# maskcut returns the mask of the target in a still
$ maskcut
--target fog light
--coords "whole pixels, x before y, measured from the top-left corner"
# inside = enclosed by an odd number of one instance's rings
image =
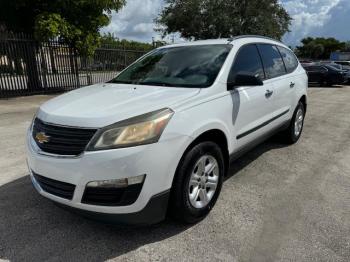
[[[87,186],[87,187],[94,188],[98,188],[96,187],[103,188],[121,188],[126,187],[130,185],[143,183],[145,178],[145,175],[142,175],[134,177],[119,179],[107,180],[93,181],[88,183]]]

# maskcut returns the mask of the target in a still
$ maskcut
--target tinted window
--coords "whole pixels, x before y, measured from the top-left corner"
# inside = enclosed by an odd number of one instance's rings
[[[319,66],[308,66],[310,67],[305,67],[305,70],[309,72],[314,71],[319,72],[323,72],[327,71],[327,69],[323,67]]]
[[[279,50],[285,64],[285,66],[288,74],[292,72],[297,68],[298,64],[298,62],[293,52],[283,47],[278,46],[278,50]]]
[[[338,69],[333,67],[333,66],[326,65],[325,67],[324,65],[325,70],[329,71],[330,72],[337,73],[341,73],[346,71],[340,70]]]
[[[240,72],[249,72],[263,79],[265,78],[263,69],[261,61],[256,45],[250,44],[252,45],[247,45],[242,47],[237,54],[230,72],[229,81],[230,82],[234,81],[236,75]]]
[[[342,70],[343,69],[341,65],[333,64],[329,65],[329,66],[339,70]]]
[[[335,63],[342,65],[345,65],[350,66],[350,62],[344,61],[336,61]]]
[[[273,78],[279,76],[280,76],[286,73],[285,67],[281,56],[276,46],[271,45],[267,44],[260,44],[258,45],[260,53],[262,57],[264,67],[266,76],[268,78]]]
[[[153,85],[179,87],[208,87],[214,82],[232,46],[227,44],[220,45],[200,45],[177,47],[164,48],[158,49],[150,53],[135,63],[130,66],[110,82],[115,83],[120,83],[144,85]]]

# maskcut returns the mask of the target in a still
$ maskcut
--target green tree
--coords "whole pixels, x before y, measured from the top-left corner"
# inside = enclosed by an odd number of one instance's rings
[[[125,4],[125,0],[93,0],[89,1],[83,0],[53,0],[49,1],[41,0],[13,0],[9,1],[0,1],[0,24],[5,25],[5,29],[15,32],[22,32],[32,34],[39,40],[48,40],[57,37],[63,40],[67,43],[76,48],[83,54],[91,55],[99,43],[100,34],[99,33],[100,28],[109,24],[110,20],[110,15],[113,10],[117,11]]]
[[[172,33],[179,32],[181,36],[187,39],[203,39],[227,37],[244,34],[256,34],[273,37],[279,39],[287,32],[291,21],[291,17],[281,5],[278,0],[165,0],[166,4],[156,21],[158,25],[157,30],[162,32],[164,36]]]
[[[350,52],[350,41],[346,41],[348,42],[345,42],[345,47],[344,45],[343,51],[348,52]]]
[[[315,59],[329,59],[330,57],[331,52],[342,50],[346,49],[346,44],[334,38],[316,38],[308,37],[301,40],[302,45],[296,48],[296,52],[299,57]]]
[[[125,0],[52,0],[48,1],[44,0],[15,0],[7,1],[0,1],[0,28],[13,32],[22,32],[35,35],[36,39],[40,41],[47,40],[54,38],[59,38],[77,50],[81,55],[92,55],[97,46],[99,45],[100,37],[99,31],[101,27],[106,26],[110,20],[110,15],[113,10],[117,11],[125,4]],[[27,56],[23,57],[26,64],[31,64],[30,68],[28,83],[28,88],[40,88],[40,83],[38,73],[36,66],[36,49],[34,45]]]
[[[123,39],[121,40],[115,36],[111,33],[107,33],[102,36],[100,41],[102,46],[107,46],[113,48],[122,49],[133,50],[148,51],[154,48],[151,44],[134,41],[127,40]]]

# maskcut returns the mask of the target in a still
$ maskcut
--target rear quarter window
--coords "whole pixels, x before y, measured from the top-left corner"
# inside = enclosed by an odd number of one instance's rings
[[[296,57],[293,52],[283,47],[279,46],[277,47],[280,52],[281,55],[286,67],[287,73],[290,73],[294,71],[298,66],[298,61]]]
[[[263,64],[265,71],[266,77],[269,79],[280,76],[286,74],[286,69],[283,61],[279,51],[276,46],[269,44],[259,44],[258,47],[262,58]]]

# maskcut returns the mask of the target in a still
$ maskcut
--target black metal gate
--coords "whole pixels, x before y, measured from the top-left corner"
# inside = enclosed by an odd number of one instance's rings
[[[78,55],[74,49],[63,43],[58,41],[54,41],[39,43],[31,37],[21,34],[14,36],[0,36],[0,98],[5,98],[19,96],[69,91],[80,87],[110,80],[121,70],[144,54],[145,51],[118,49],[106,46],[97,49],[93,57],[83,57]]]

